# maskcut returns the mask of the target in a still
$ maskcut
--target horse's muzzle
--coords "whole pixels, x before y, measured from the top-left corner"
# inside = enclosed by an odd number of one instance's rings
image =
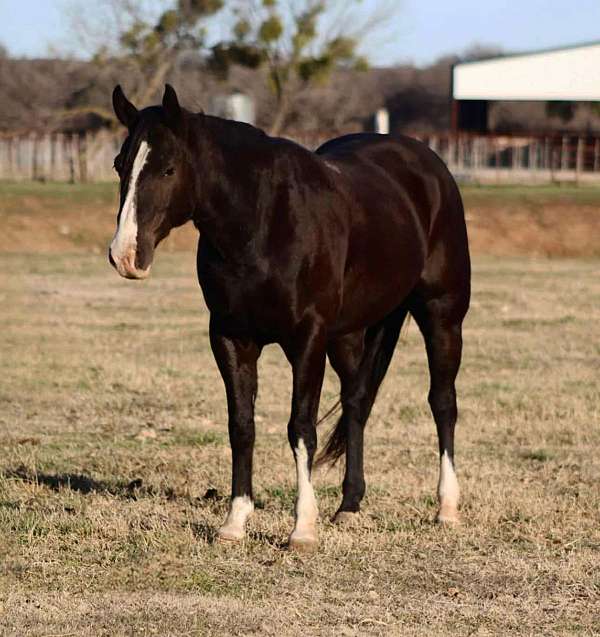
[[[133,279],[140,280],[148,277],[151,269],[151,265],[144,269],[137,268],[135,262],[135,249],[130,250],[121,257],[114,258],[112,251],[109,247],[109,253],[108,255],[110,264],[114,267],[121,276],[128,279]]]

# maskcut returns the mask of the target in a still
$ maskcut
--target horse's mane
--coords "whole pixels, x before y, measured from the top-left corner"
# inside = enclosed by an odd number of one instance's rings
[[[222,144],[229,146],[237,146],[255,143],[261,141],[265,141],[268,137],[265,131],[250,124],[209,115],[198,113],[193,116],[191,127],[199,132],[206,128],[212,131],[220,140]]]

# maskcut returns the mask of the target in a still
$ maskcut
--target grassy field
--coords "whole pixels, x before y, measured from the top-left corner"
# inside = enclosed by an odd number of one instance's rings
[[[195,280],[193,253],[159,251],[151,279],[142,283],[120,280],[100,255],[5,252],[0,257],[0,631],[4,635],[508,635],[591,635],[600,633],[600,417],[599,360],[600,281],[597,261],[479,257],[474,262],[473,305],[466,324],[464,362],[459,378],[460,418],[457,433],[457,461],[463,496],[461,527],[451,530],[434,526],[437,459],[435,429],[426,403],[427,373],[422,341],[413,322],[403,337],[367,429],[367,496],[358,528],[341,530],[327,522],[340,498],[341,468],[317,472],[315,480],[321,512],[320,553],[309,557],[289,553],[282,547],[292,524],[294,468],[286,436],[291,375],[280,350],[268,347],[261,359],[255,479],[258,509],[249,524],[250,538],[240,547],[213,544],[214,532],[226,512],[230,467],[224,391],[207,342],[208,317]],[[339,388],[329,371],[322,397],[322,412],[335,401]]]

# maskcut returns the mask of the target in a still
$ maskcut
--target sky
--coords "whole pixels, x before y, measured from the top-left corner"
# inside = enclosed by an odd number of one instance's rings
[[[398,0],[399,6],[392,25],[391,34],[366,50],[373,64],[383,66],[406,62],[426,65],[442,55],[463,51],[474,43],[499,46],[506,51],[524,51],[600,40],[600,0]],[[68,18],[64,9],[70,0],[0,0],[0,42],[12,55],[32,57],[47,55],[52,46],[59,51],[78,51],[77,46],[70,38]],[[363,11],[366,16],[377,6],[379,0],[363,0]],[[89,6],[93,12],[94,0],[84,0],[81,6]]]

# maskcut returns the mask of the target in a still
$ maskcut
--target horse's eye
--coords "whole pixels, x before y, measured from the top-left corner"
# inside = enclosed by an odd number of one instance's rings
[[[173,167],[169,167],[163,172],[164,176],[171,176],[173,175],[175,171]]]

